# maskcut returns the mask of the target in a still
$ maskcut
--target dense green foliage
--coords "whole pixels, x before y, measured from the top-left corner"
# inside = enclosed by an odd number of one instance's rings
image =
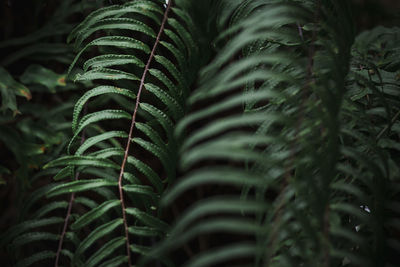
[[[350,1],[343,0],[204,0],[200,1],[180,0],[166,2],[159,0],[108,1],[80,1],[64,0],[45,24],[29,35],[0,42],[0,48],[13,52],[0,61],[0,139],[1,143],[0,182],[8,187],[7,179],[14,179],[16,216],[3,217],[11,225],[1,234],[0,245],[7,264],[14,266],[360,266],[397,266],[400,249],[400,70],[400,28],[379,26],[357,35]]]

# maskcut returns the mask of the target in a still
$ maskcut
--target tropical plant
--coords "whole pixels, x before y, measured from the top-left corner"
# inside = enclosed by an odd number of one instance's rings
[[[328,266],[396,266],[400,243],[399,203],[400,97],[399,47],[400,27],[379,27],[356,35],[350,1],[340,0],[244,0],[188,1],[135,0],[131,1],[105,1],[84,7],[94,11],[72,29],[59,32],[68,35],[66,49],[75,51],[74,58],[61,63],[71,63],[66,74],[67,84],[76,90],[68,93],[72,118],[43,114],[43,123],[62,123],[59,139],[53,142],[46,138],[56,149],[39,162],[43,170],[26,179],[35,190],[23,194],[19,223],[9,228],[1,237],[1,243],[16,266]],[[3,104],[9,115],[18,114],[14,95],[28,95],[28,83],[52,90],[64,81],[50,69],[31,64],[17,82],[5,69],[1,69]],[[15,141],[18,148],[11,146],[17,156],[27,145]],[[50,177],[54,181],[34,186],[33,182]],[[31,36],[50,36],[45,27]],[[32,134],[36,125],[30,124],[20,130]],[[65,125],[72,127],[72,134],[65,131]],[[65,55],[54,53],[58,59]]]

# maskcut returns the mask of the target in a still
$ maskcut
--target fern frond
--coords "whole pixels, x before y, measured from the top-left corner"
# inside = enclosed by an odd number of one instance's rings
[[[83,70],[74,79],[94,85],[75,104],[72,121],[73,135],[68,145],[67,154],[46,164],[45,169],[63,167],[54,178],[63,182],[47,190],[46,196],[50,199],[70,194],[68,205],[63,201],[54,206],[50,206],[39,212],[40,216],[47,216],[56,210],[67,208],[57,250],[51,257],[55,257],[55,266],[59,266],[62,260],[78,266],[83,265],[95,266],[104,265],[117,266],[124,262],[130,266],[138,260],[130,254],[137,252],[142,254],[149,250],[142,240],[152,238],[162,238],[169,226],[158,218],[159,193],[163,191],[165,185],[175,179],[176,157],[170,157],[177,149],[172,133],[175,124],[185,113],[185,98],[188,94],[190,84],[194,77],[187,57],[197,57],[197,46],[190,32],[190,17],[177,7],[172,10],[172,1],[165,7],[160,1],[144,0],[101,8],[90,15],[70,33],[69,41],[75,40],[75,46],[79,51],[69,68],[69,73],[73,74],[81,59],[88,53],[99,52],[83,63]],[[163,167],[161,174],[154,171],[152,166],[142,160],[142,153],[147,153],[145,157],[154,157]],[[98,110],[96,101],[103,101],[103,107]],[[130,120],[129,130],[123,120]],[[134,131],[135,127],[139,130],[136,138]],[[95,229],[84,236],[87,229]],[[117,108],[106,109],[107,104]],[[81,207],[76,214],[74,206]],[[127,142],[123,150],[121,142]],[[170,40],[163,36],[173,36]],[[115,125],[112,130],[107,125]],[[94,246],[98,252],[93,253]]]
[[[150,256],[157,257],[166,256],[174,250],[190,244],[197,238],[229,235],[234,245],[216,248],[212,247],[187,262],[185,266],[209,266],[217,264],[229,265],[240,259],[254,266],[293,266],[294,262],[310,266],[320,266],[331,260],[330,221],[330,194],[324,195],[335,176],[335,167],[340,158],[337,144],[339,124],[338,113],[345,90],[344,84],[349,63],[353,35],[351,31],[339,35],[340,29],[330,22],[335,14],[340,16],[346,30],[351,23],[344,3],[312,1],[303,4],[292,2],[285,5],[270,1],[246,1],[235,9],[230,28],[220,34],[217,43],[231,37],[213,61],[203,70],[200,87],[189,96],[188,105],[206,105],[201,110],[190,113],[178,125],[175,131],[176,138],[180,140],[180,167],[185,174],[161,200],[164,205],[169,206],[185,192],[209,185],[244,191],[232,198],[210,199],[209,203],[201,201],[188,208],[187,212],[179,218],[164,241]],[[190,220],[192,212],[205,209],[202,217]],[[308,33],[300,26],[309,23],[316,25]],[[262,207],[252,216],[253,201]],[[237,206],[236,210],[225,210],[224,205]],[[321,15],[326,24],[320,25]],[[213,208],[207,212],[207,205]]]

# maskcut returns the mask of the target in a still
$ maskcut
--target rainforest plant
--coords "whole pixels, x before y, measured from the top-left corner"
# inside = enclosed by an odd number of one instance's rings
[[[1,246],[12,266],[322,266],[397,266],[400,249],[399,197],[400,103],[400,28],[382,26],[357,34],[350,2],[343,0],[240,0],[188,1],[135,0],[130,1],[94,1],[86,3],[66,1],[55,20],[28,37],[3,42],[0,47],[24,45],[20,53],[2,60],[0,87],[2,95],[0,138],[16,156],[20,166],[26,166],[26,159],[35,160],[38,169],[26,170],[17,221],[1,235]],[[21,125],[16,119],[34,107],[17,108],[16,95],[31,98],[30,90],[42,95],[44,90],[65,100],[55,98],[62,105],[35,113],[33,120]],[[20,60],[37,50],[42,53],[46,52],[63,72],[57,75],[46,63],[30,65],[18,80],[6,69],[15,61]],[[56,34],[66,37],[66,43],[57,43],[61,48],[52,53],[35,42]],[[36,158],[28,149],[38,146],[42,158]],[[10,168],[2,164],[0,172],[10,176]],[[14,139],[21,131],[30,145],[22,138]],[[36,128],[46,128],[45,135]]]

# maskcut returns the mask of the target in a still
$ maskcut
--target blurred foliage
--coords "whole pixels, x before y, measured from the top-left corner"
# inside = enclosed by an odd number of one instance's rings
[[[66,80],[66,69],[74,57],[73,48],[65,43],[66,36],[74,26],[77,19],[102,3],[74,3],[74,1],[10,1],[1,1],[0,38],[0,90],[1,96],[0,119],[0,194],[3,201],[0,207],[3,215],[0,221],[0,227],[1,231],[20,218],[21,214],[17,213],[29,192],[38,186],[33,186],[37,178],[42,176],[40,168],[47,162],[65,152],[65,146],[71,136],[70,129],[70,120],[74,103],[82,87],[82,84],[75,84]]]

